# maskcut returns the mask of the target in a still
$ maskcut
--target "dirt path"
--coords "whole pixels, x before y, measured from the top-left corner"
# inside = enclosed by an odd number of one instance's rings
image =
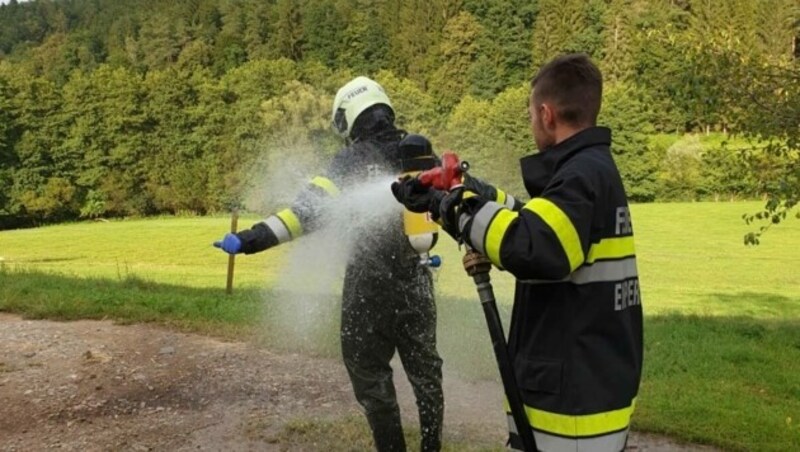
[[[279,436],[286,422],[298,418],[336,418],[360,415],[343,367],[337,360],[311,358],[293,354],[278,354],[244,343],[229,343],[198,335],[180,333],[152,325],[116,325],[109,321],[50,322],[24,320],[16,316],[0,313],[0,451],[62,450],[79,451],[129,450],[134,451],[242,450],[279,451],[290,449]],[[481,443],[490,444],[504,440],[504,417],[491,414],[500,412],[501,402],[497,384],[490,382],[470,383],[446,375],[446,436],[456,438],[481,438]],[[637,450],[657,451],[697,450],[701,448],[680,446],[663,438],[635,434],[630,443]],[[396,376],[401,404],[407,424],[415,424],[412,392],[404,376]]]

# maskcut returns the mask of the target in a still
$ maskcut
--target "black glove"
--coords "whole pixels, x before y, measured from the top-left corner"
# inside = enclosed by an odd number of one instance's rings
[[[432,216],[435,221],[439,221],[445,231],[459,243],[462,243],[461,233],[458,227],[459,212],[463,197],[464,187],[459,187],[446,194],[437,201],[439,201]]]
[[[391,188],[394,197],[410,211],[417,213],[424,213],[431,210],[434,194],[437,190],[422,185],[418,179],[410,176],[405,176],[397,182],[392,183]]]
[[[471,224],[472,216],[487,202],[484,198],[462,186],[456,188],[445,195],[435,200],[434,203],[438,204],[436,208],[436,212],[433,216],[434,220],[439,221],[445,231],[459,243],[463,243],[464,233],[469,231]]]

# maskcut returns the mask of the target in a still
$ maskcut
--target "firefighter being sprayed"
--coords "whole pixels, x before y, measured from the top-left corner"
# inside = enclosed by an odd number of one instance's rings
[[[425,223],[425,216],[406,214],[405,235],[403,217],[399,212],[380,226],[381,231],[363,231],[349,258],[345,275],[340,332],[343,358],[357,399],[364,409],[378,451],[405,451],[405,444],[390,364],[393,354],[398,353],[415,393],[421,427],[421,451],[440,450],[443,407],[441,360],[436,349],[436,312],[429,264],[436,263],[427,253],[436,242],[436,229]],[[389,98],[378,83],[365,77],[357,77],[337,91],[332,110],[332,126],[349,144],[333,158],[326,175],[314,177],[290,207],[279,211],[247,230],[225,236],[216,246],[231,254],[261,252],[323,227],[324,210],[333,198],[365,180],[415,173],[433,167],[437,160],[427,139],[418,135],[408,135],[394,125],[395,114]],[[421,195],[425,204],[430,201]]]

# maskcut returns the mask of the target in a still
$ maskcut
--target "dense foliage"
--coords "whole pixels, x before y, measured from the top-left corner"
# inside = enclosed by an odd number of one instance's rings
[[[603,68],[607,83],[602,121],[615,129],[615,155],[634,200],[771,197],[763,218],[779,220],[798,201],[800,124],[800,0],[330,0],[36,0],[0,6],[0,228],[84,217],[214,212],[257,199],[267,199],[266,209],[275,197],[262,195],[266,175],[286,174],[289,167],[316,171],[342,143],[329,130],[330,101],[337,87],[354,75],[367,74],[381,82],[392,97],[403,128],[429,135],[438,148],[453,148],[472,162],[475,172],[513,192],[522,193],[516,159],[533,151],[526,111],[529,80],[540,63],[564,51],[588,52]]]

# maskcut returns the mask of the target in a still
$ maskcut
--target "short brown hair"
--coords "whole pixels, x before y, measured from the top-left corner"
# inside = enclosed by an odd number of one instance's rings
[[[541,68],[531,82],[535,103],[540,103],[546,100],[554,102],[556,113],[561,120],[572,125],[582,126],[595,125],[600,110],[602,95],[602,75],[597,67],[586,54],[567,54],[556,58]]]

